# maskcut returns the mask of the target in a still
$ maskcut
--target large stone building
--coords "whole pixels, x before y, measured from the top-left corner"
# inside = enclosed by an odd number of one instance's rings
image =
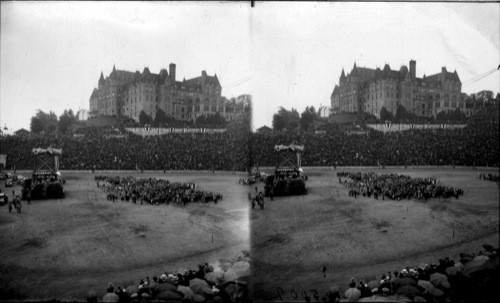
[[[229,100],[220,95],[222,88],[216,75],[210,76],[203,70],[201,76],[187,80],[176,81],[176,65],[171,63],[168,70],[162,69],[159,74],[152,74],[147,66],[142,73],[138,71],[134,72],[113,69],[110,75],[105,78],[102,71],[98,83],[98,87],[94,89],[90,98],[90,116],[126,116],[138,121],[141,110],[154,119],[158,110],[162,109],[167,115],[181,121],[194,121],[201,115],[212,115],[218,113],[228,121],[233,120],[243,109],[243,105],[234,100]]]
[[[362,67],[357,67],[355,63],[350,73],[346,75],[343,69],[339,80],[339,85],[335,85],[334,89],[331,95],[331,109],[333,113],[344,112],[366,112],[379,117],[383,106],[395,116],[399,104],[403,106],[407,111],[419,116],[429,117],[437,115],[440,111],[449,111],[459,109],[465,112],[465,94],[461,92],[461,82],[456,71],[452,73],[447,71],[443,66],[440,73],[420,78],[416,78],[416,61],[412,60],[409,63],[410,68],[403,66],[398,70],[392,70],[387,63],[383,69],[378,68],[374,69]]]

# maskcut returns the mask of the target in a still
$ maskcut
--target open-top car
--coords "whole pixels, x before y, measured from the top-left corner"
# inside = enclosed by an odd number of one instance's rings
[[[13,187],[14,184],[12,179],[7,179],[5,182],[5,187]]]
[[[25,177],[21,175],[17,175],[17,183],[18,185],[22,185],[23,184],[25,179],[26,179]]]
[[[3,192],[0,192],[0,205],[4,205],[8,203],[8,199],[7,195]]]

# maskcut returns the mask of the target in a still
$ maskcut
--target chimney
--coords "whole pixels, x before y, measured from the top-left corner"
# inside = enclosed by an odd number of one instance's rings
[[[413,79],[417,78],[416,77],[416,61],[414,60],[410,60],[409,65],[410,63],[410,73]]]
[[[172,81],[176,81],[176,65],[173,63],[172,62],[169,66],[169,74]]]

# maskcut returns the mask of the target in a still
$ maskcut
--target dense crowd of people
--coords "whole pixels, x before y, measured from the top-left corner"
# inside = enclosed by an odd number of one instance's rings
[[[357,196],[370,197],[372,196],[376,199],[385,199],[385,197],[393,200],[412,199],[427,200],[431,198],[448,198],[455,197],[456,199],[463,194],[463,189],[452,187],[446,187],[438,184],[436,178],[412,178],[406,175],[394,174],[383,174],[352,172],[338,172],[337,175],[339,182],[349,189],[349,196],[359,197]]]
[[[235,279],[227,279],[226,275],[231,269],[225,272],[219,269],[215,270],[213,265],[206,263],[198,265],[198,269],[191,269],[178,272],[172,272],[166,271],[151,278],[150,277],[140,278],[138,283],[128,285],[124,284],[116,286],[110,282],[107,286],[105,295],[101,297],[96,291],[89,291],[87,295],[87,302],[143,302],[147,301],[172,302],[248,302],[248,290],[246,282]],[[247,263],[248,257],[240,257],[235,261],[240,262]]]
[[[33,158],[30,151],[34,147],[47,147],[51,146],[61,148],[63,152],[60,161],[60,168],[70,170],[132,170],[136,169],[153,170],[245,170],[244,164],[246,155],[246,145],[241,138],[230,133],[214,134],[167,134],[169,135],[143,137],[129,133],[126,138],[114,138],[106,137],[106,134],[80,137],[68,136],[51,136],[35,135],[27,137],[20,137],[12,136],[0,138],[2,152],[7,154],[7,168],[14,166],[18,169],[33,169]]]
[[[418,266],[406,267],[400,270],[386,272],[373,280],[356,282],[353,277],[349,282],[348,288],[342,292],[338,286],[333,285],[324,301],[329,302],[447,302],[494,302],[497,298],[497,286],[500,278],[498,274],[499,258],[498,249],[486,243],[477,253],[460,253],[460,259],[456,261],[449,257],[443,258],[432,264],[422,264]]]
[[[260,166],[274,166],[276,162],[274,145],[295,143],[306,147],[302,159],[302,166],[331,166],[424,165],[499,166],[499,134],[498,123],[492,122],[483,123],[473,123],[462,129],[410,130],[402,132],[383,133],[360,126],[361,132],[351,125],[332,124],[319,131],[283,131],[251,134],[247,132],[235,131],[213,134],[200,133],[194,134],[173,134],[143,137],[127,133],[124,138],[110,137],[109,134],[117,131],[104,128],[102,133],[95,127],[88,130],[79,130],[82,136],[58,135],[0,136],[1,154],[7,154],[7,168],[28,169],[32,168],[31,148],[53,146],[64,150],[60,162],[60,169],[89,170],[129,170],[133,169],[160,170],[246,170],[253,164]]]
[[[258,133],[253,136],[252,153],[256,165],[263,166],[272,166],[276,164],[276,157],[273,151],[274,145],[293,143],[306,146],[302,156],[302,166],[373,166],[392,165],[396,166],[413,165],[423,166],[428,165],[487,166],[499,167],[500,163],[499,155],[499,128],[498,123],[489,123],[473,124],[461,129],[411,130],[400,132],[384,133],[373,130],[360,128],[358,135],[345,126],[332,124],[326,127],[324,131],[296,132],[278,132]]]
[[[185,205],[191,202],[204,202],[202,203],[214,202],[216,205],[218,201],[223,200],[223,194],[199,190],[194,183],[176,183],[166,180],[157,178],[139,179],[131,177],[125,177],[95,176],[97,186],[107,193],[107,199],[114,202],[118,201],[122,201],[142,204],[146,203],[154,205],[175,203]]]

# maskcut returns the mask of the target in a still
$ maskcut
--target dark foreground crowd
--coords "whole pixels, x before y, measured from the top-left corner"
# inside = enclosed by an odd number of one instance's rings
[[[449,257],[445,257],[432,264],[422,264],[418,266],[408,267],[395,271],[389,271],[370,281],[361,280],[357,282],[352,278],[346,291],[341,291],[338,286],[332,286],[327,296],[323,301],[328,302],[496,302],[498,298],[499,268],[499,254],[498,249],[486,243],[477,253],[460,253],[460,259],[456,261]]]
[[[109,283],[106,290],[106,294],[102,297],[94,291],[90,291],[87,295],[87,302],[147,302],[151,301],[172,302],[248,302],[248,290],[246,282],[235,280],[225,282],[224,275],[219,272],[215,272],[213,267],[206,263],[195,269],[191,269],[176,273],[174,272],[164,272],[157,276],[142,278],[136,283],[126,284],[122,284],[115,287],[114,283]]]
[[[456,199],[463,194],[463,189],[452,187],[446,187],[438,184],[436,179],[432,178],[412,178],[406,175],[394,174],[384,174],[380,175],[373,173],[365,173],[337,172],[338,181],[349,189],[349,196],[359,197],[357,196],[370,197],[372,196],[376,199],[383,199],[388,198],[393,200],[412,199],[427,200],[431,198],[448,198],[455,197]]]
[[[223,199],[223,194],[199,190],[194,183],[178,182],[171,182],[167,180],[156,178],[138,179],[131,177],[123,177],[95,176],[97,187],[107,192],[107,200],[115,202],[120,200],[122,201],[142,204],[147,203],[155,205],[172,203],[185,205],[190,202],[201,202],[205,203],[212,202],[216,204]]]

